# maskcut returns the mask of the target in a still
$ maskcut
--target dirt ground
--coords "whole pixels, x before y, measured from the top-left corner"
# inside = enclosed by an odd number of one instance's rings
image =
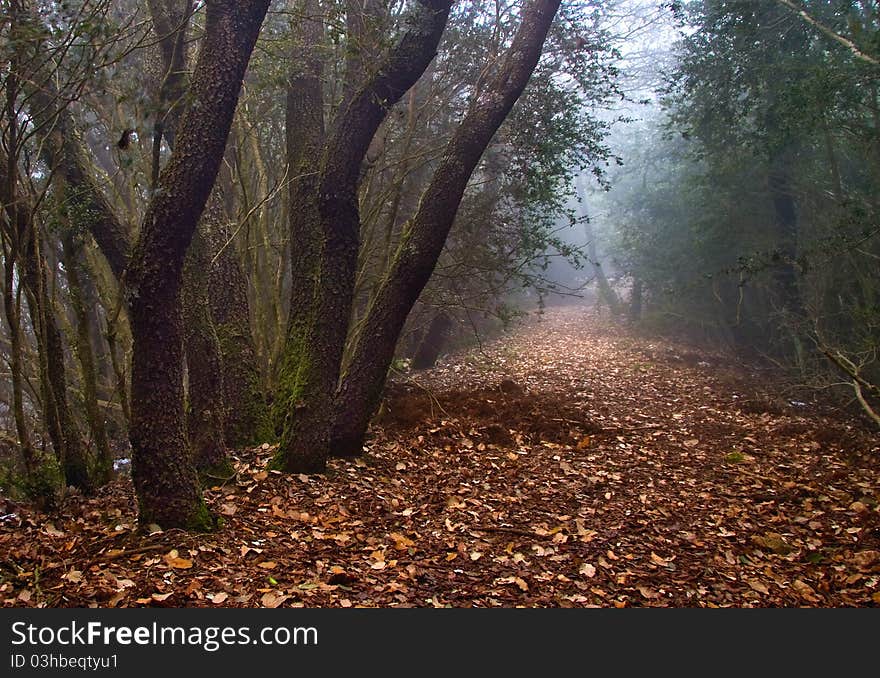
[[[401,375],[391,387],[362,459],[334,462],[325,476],[286,476],[265,470],[272,447],[235,452],[237,474],[206,491],[211,508],[225,519],[223,529],[210,535],[138,530],[130,481],[122,478],[91,499],[71,495],[56,514],[42,515],[27,507],[8,505],[0,524],[0,600],[6,606],[282,606],[591,607],[660,606],[681,607],[880,606],[880,442],[867,423],[781,389],[768,377],[725,356],[658,339],[641,337],[582,306],[553,308],[479,349],[446,358],[433,370]]]

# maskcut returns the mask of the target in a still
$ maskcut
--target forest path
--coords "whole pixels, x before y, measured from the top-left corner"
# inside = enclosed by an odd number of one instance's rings
[[[24,514],[18,524],[2,523],[0,597],[7,605],[324,606],[870,606],[880,604],[880,497],[877,438],[846,419],[820,415],[813,404],[795,404],[764,391],[759,377],[726,358],[665,341],[640,337],[581,306],[558,307],[475,350],[447,357],[433,370],[406,375],[395,384],[363,459],[333,462],[326,476],[285,476],[264,470],[271,446],[238,454],[236,477],[208,491],[210,506],[226,520],[222,531],[209,535],[136,532],[130,484],[119,482],[104,496],[88,500],[71,498],[58,515]]]

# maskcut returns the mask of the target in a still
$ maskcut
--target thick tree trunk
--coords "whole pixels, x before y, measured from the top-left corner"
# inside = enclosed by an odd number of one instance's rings
[[[292,202],[293,233],[305,232],[302,241],[311,249],[317,243],[320,254],[319,269],[310,269],[303,289],[294,285],[290,324],[275,405],[283,413],[281,443],[273,465],[289,472],[323,472],[330,453],[330,428],[333,422],[333,397],[337,387],[351,312],[358,255],[360,222],[357,191],[361,165],[376,132],[393,104],[416,82],[433,58],[451,8],[450,0],[418,0],[405,18],[406,31],[371,77],[343,103],[323,144],[313,191],[307,196],[301,192],[295,197],[303,202],[301,213]],[[304,262],[294,254],[294,272]],[[294,249],[299,241],[292,240]]]
[[[246,281],[224,227],[224,198],[219,179],[215,185],[198,227],[199,243],[191,250],[185,271],[183,295],[186,351],[190,391],[189,412],[190,438],[197,466],[205,473],[226,475],[230,467],[225,453],[226,443],[238,446],[254,442],[264,431],[265,404],[259,388],[259,374],[250,328]],[[188,2],[174,4],[165,0],[149,0],[155,35],[160,37],[160,48],[165,76],[158,88],[156,118],[153,132],[154,176],[158,176],[159,151],[163,138],[173,150],[181,112],[179,103],[186,88],[186,46]]]
[[[798,316],[803,316],[803,306],[797,282],[798,275],[796,267],[798,228],[796,208],[787,171],[781,167],[771,171],[768,183],[777,226],[777,250],[775,254],[776,262],[774,270],[782,307],[788,313]]]
[[[468,182],[486,147],[524,89],[539,59],[545,39],[561,0],[532,0],[524,10],[521,24],[500,66],[455,132],[428,187],[422,197],[416,214],[405,231],[400,248],[368,311],[350,364],[335,399],[335,420],[331,445],[334,454],[345,455],[359,454],[369,421],[380,402],[388,369],[393,359],[396,343],[408,315],[430,277],[439,258]]]
[[[202,530],[214,524],[201,498],[197,476],[188,445],[184,416],[180,290],[184,257],[217,175],[238,100],[242,79],[268,6],[268,0],[246,3],[219,0],[208,3],[204,40],[189,90],[190,105],[177,128],[174,152],[159,177],[156,191],[145,216],[128,276],[131,291],[129,306],[134,346],[131,411],[132,473],[139,504],[141,522]]]
[[[799,285],[799,275],[797,267],[798,231],[798,221],[796,207],[789,176],[786,158],[776,158],[769,176],[768,186],[774,210],[777,230],[777,248],[773,255],[775,266],[773,270],[779,302],[780,322],[775,329],[781,333],[780,340],[777,350],[780,356],[787,359],[793,358],[800,369],[804,368],[804,348],[802,342],[802,336],[806,329],[807,315]]]

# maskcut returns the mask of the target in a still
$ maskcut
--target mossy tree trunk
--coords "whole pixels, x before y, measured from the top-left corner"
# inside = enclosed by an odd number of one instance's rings
[[[34,333],[37,339],[43,412],[46,426],[63,473],[65,483],[88,493],[94,489],[87,455],[78,424],[69,407],[64,344],[54,313],[54,303],[49,287],[49,281],[42,251],[42,241],[35,222],[30,222],[24,235],[26,246],[23,258],[23,279],[28,292],[29,307]]]
[[[184,268],[184,298],[198,303],[184,305],[190,395],[189,424],[195,459],[202,470],[225,474],[230,465],[224,451],[227,444],[241,446],[252,443],[265,436],[267,417],[251,331],[247,295],[247,281],[241,269],[231,235],[226,229],[225,208],[222,177],[216,181],[198,228],[199,237],[198,252],[193,254],[193,265]],[[160,48],[164,78],[157,90],[158,103],[153,135],[155,175],[158,171],[158,150],[163,138],[173,150],[181,112],[179,103],[187,87],[186,62],[187,6],[164,0],[150,0],[149,7]]]
[[[207,301],[211,321],[216,335],[219,363],[222,371],[223,425],[222,431],[228,445],[236,448],[261,442],[271,437],[268,414],[251,326],[247,290],[248,283],[222,209],[222,200],[218,194],[216,212],[212,209],[210,219],[203,219],[204,238],[210,258],[208,262]]]
[[[335,399],[335,418],[331,447],[335,455],[347,456],[360,454],[369,420],[379,405],[387,373],[393,359],[397,341],[408,315],[431,276],[441,253],[469,180],[487,146],[521,94],[538,62],[548,32],[561,0],[532,0],[524,9],[520,25],[498,68],[489,79],[448,143],[439,165],[421,198],[417,212],[406,227],[398,250],[367,311],[351,361]]]
[[[83,264],[81,253],[82,243],[76,235],[69,231],[62,238],[64,261],[68,284],[69,295],[76,322],[75,352],[80,365],[85,413],[95,450],[95,459],[93,467],[93,480],[97,486],[108,482],[112,476],[113,461],[103,415],[98,404],[98,382],[91,336],[91,320],[85,300],[85,294],[82,279]]]
[[[434,57],[450,11],[451,0],[417,0],[405,16],[405,32],[368,77],[345,97],[320,149],[312,190],[306,195],[301,184],[296,203],[291,202],[291,234],[302,234],[302,240],[292,240],[293,249],[301,242],[320,255],[317,268],[294,253],[294,277],[303,265],[308,267],[301,286],[294,285],[290,322],[275,405],[281,416],[281,443],[273,465],[290,472],[322,472],[329,457],[334,393],[337,387],[351,313],[359,244],[360,219],[357,192],[363,160],[375,134],[390,109],[417,80]],[[292,155],[302,152],[298,145]],[[356,64],[351,71],[362,70]]]
[[[22,339],[20,317],[20,296],[15,295],[14,270],[17,257],[14,246],[7,242],[4,237],[3,250],[4,276],[3,298],[5,315],[10,335],[10,368],[12,388],[12,407],[23,463],[28,477],[34,472],[36,455],[32,442],[24,411]]]

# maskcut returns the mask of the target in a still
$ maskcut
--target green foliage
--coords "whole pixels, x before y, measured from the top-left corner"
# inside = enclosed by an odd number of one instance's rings
[[[880,378],[876,352],[880,342],[876,262],[880,255],[878,190],[880,186],[880,102],[877,95],[880,73],[824,33],[810,28],[780,3],[701,0],[685,5],[686,30],[678,47],[678,66],[668,75],[664,93],[665,115],[639,131],[640,138],[623,151],[631,168],[618,178],[610,197],[618,212],[617,254],[622,268],[646,285],[650,315],[670,318],[676,326],[740,349],[773,355],[777,362],[797,363],[802,375],[823,363],[819,352],[804,360],[803,346],[830,345],[855,358],[867,380]],[[867,32],[876,36],[877,18],[863,14],[860,6],[811,1],[804,4],[808,12],[827,27],[871,50]],[[859,16],[857,32],[851,33],[853,11]]]
[[[57,461],[52,455],[37,451],[34,466],[30,473],[26,471],[17,450],[9,454],[4,453],[0,459],[0,487],[5,494],[14,499],[26,499],[34,502],[43,509],[51,509],[56,505],[63,486],[63,475]]]

